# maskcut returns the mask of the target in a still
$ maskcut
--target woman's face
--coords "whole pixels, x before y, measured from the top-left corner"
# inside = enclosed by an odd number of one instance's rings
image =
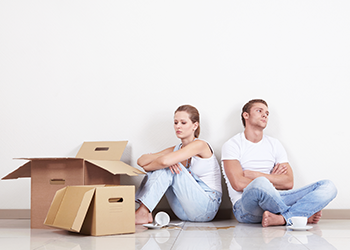
[[[185,111],[179,111],[175,113],[174,118],[174,127],[176,134],[179,139],[182,139],[193,136],[194,138],[194,131],[196,130],[198,126],[198,122],[193,123],[190,119],[189,116],[189,114]]]

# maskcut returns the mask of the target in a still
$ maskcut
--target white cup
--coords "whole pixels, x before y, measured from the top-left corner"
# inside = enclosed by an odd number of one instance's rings
[[[170,221],[170,218],[168,214],[164,212],[158,212],[155,217],[155,222],[157,225],[164,226],[168,225]]]
[[[289,223],[294,227],[298,228],[302,228],[306,226],[307,222],[307,219],[309,218],[300,216],[294,216],[296,217],[292,217],[288,219]]]

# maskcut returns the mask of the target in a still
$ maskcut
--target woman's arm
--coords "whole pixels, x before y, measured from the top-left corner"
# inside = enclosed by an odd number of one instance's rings
[[[137,164],[142,167],[143,167],[151,163],[158,158],[171,152],[174,150],[174,147],[170,147],[157,153],[151,153],[142,155],[137,161]]]
[[[204,158],[209,158],[212,154],[211,150],[206,142],[200,140],[196,140],[176,151],[173,151],[159,155],[160,156],[154,159],[153,160],[153,161],[146,165],[142,166],[146,172],[169,167],[190,158],[194,156],[198,156]]]

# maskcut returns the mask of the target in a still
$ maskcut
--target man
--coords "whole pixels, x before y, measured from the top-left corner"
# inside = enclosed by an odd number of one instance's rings
[[[245,130],[233,137],[224,144],[222,150],[222,164],[224,176],[227,184],[230,198],[233,205],[233,212],[236,218],[239,222],[250,223],[262,223],[263,227],[282,225],[290,225],[291,223],[289,219],[294,216],[303,216],[308,217],[308,223],[317,223],[321,217],[321,211],[330,201],[334,199],[337,193],[336,188],[332,182],[328,180],[324,180],[292,191],[293,185],[293,172],[288,160],[286,152],[282,145],[278,140],[263,134],[263,131],[267,125],[269,116],[268,105],[264,100],[258,99],[253,99],[243,106],[241,117]]]

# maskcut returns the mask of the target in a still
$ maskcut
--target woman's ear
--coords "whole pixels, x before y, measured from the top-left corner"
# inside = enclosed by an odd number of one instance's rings
[[[197,122],[194,123],[194,127],[193,131],[196,131],[199,125],[199,123]]]

